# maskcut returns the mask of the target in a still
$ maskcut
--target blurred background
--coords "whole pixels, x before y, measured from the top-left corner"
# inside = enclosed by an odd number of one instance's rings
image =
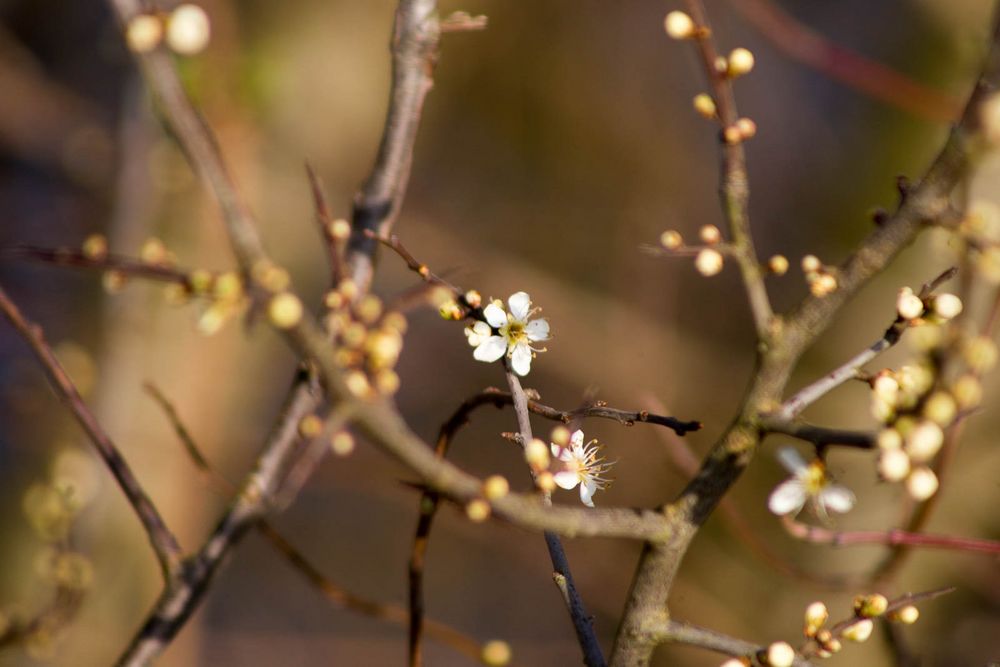
[[[441,0],[442,15],[457,9],[490,16],[484,32],[445,35],[416,148],[411,184],[397,230],[414,256],[461,285],[498,298],[525,289],[551,322],[554,337],[525,382],[550,405],[571,410],[590,390],[616,408],[657,408],[706,425],[685,442],[702,454],[729,422],[753,368],[752,327],[736,270],[703,279],[688,259],[653,257],[639,249],[670,227],[694,241],[702,224],[719,224],[715,128],[691,111],[691,98],[705,87],[693,49],[665,38],[661,19],[677,2],[565,0],[513,3]],[[868,96],[794,60],[746,14],[760,3],[709,1],[708,8],[721,51],[746,46],[756,55],[756,70],[736,84],[739,108],[759,126],[748,146],[753,230],[761,257],[785,253],[794,268],[768,284],[777,309],[788,308],[807,292],[797,261],[807,252],[837,264],[870,229],[872,207],[894,208],[896,175],[920,176],[948,130],[939,112],[967,94],[984,50],[992,4],[981,0],[775,0],[774,5],[831,40],[894,68],[930,89],[938,107],[903,108]],[[183,266],[222,270],[234,266],[216,208],[159,124],[104,3],[93,0],[3,1],[0,8],[0,244],[79,245],[90,233],[106,234],[112,251],[135,255],[148,237],[161,238]],[[204,0],[214,31],[209,49],[178,64],[260,222],[267,246],[314,304],[326,287],[327,273],[304,170],[307,159],[321,175],[335,215],[349,216],[351,199],[371,165],[380,136],[389,82],[390,0]],[[200,307],[168,305],[162,286],[135,283],[110,296],[96,274],[3,260],[0,281],[28,315],[39,323],[187,550],[197,548],[224,510],[225,500],[202,482],[142,383],[153,380],[172,401],[212,462],[234,482],[250,468],[294,372],[294,358],[272,332],[233,321],[211,338],[195,332]],[[76,617],[58,638],[42,637],[0,653],[0,665],[108,665],[120,654],[159,592],[159,572],[137,521],[11,326],[0,329],[0,605],[8,615],[31,615],[51,599],[41,539],[22,510],[33,485],[66,474],[94,494],[71,528],[72,545],[90,558],[94,579]],[[333,608],[262,539],[251,533],[159,665],[403,664],[407,648],[404,628]],[[450,506],[442,510],[427,553],[427,613],[480,640],[505,639],[522,665],[578,665],[578,649],[551,574],[542,537],[498,522],[472,524]],[[362,442],[350,457],[327,460],[276,525],[327,577],[371,600],[406,603],[406,565],[417,512],[410,474]],[[670,600],[673,616],[758,642],[798,638],[805,605],[824,598],[835,618],[847,617],[855,590],[831,591],[774,570],[714,516],[692,546]],[[980,665],[1000,658],[1000,571],[989,557],[926,551],[911,555],[887,595],[954,585],[958,592],[924,605],[918,625],[901,632],[907,647],[933,665]],[[463,398],[504,381],[500,366],[474,362],[460,327],[428,310],[411,315],[397,403],[415,430],[429,440]],[[800,387],[876,340],[892,319],[897,288],[930,280],[954,260],[938,244],[919,242],[859,296],[805,358],[790,388]],[[972,418],[927,531],[998,538],[999,412],[988,409]],[[617,482],[595,499],[603,506],[651,506],[671,498],[685,482],[668,452],[679,444],[652,426],[590,421],[584,431],[605,443]],[[882,548],[818,548],[792,540],[765,508],[767,492],[786,475],[772,456],[781,439],[773,437],[730,495],[758,535],[799,567],[812,573],[861,574],[883,558]],[[601,640],[610,648],[640,545],[613,540],[567,540],[567,550]],[[520,490],[529,487],[521,457],[499,433],[516,429],[512,412],[483,408],[455,442],[451,459],[476,474],[504,473]],[[858,506],[837,527],[876,529],[897,525],[904,495],[899,485],[877,485],[870,453],[835,451],[832,472],[858,494]],[[847,384],[808,413],[820,424],[871,428],[867,390]],[[384,255],[374,290],[387,298],[416,283],[395,256]],[[833,665],[891,665],[886,641],[878,637],[829,661]],[[721,657],[699,650],[663,646],[655,664],[717,666]],[[426,661],[433,666],[473,664],[450,649],[429,641]],[[997,197],[995,165],[986,165],[973,186],[979,196]],[[897,365],[913,354],[902,346],[877,365]],[[578,503],[575,492],[558,492],[557,502]]]

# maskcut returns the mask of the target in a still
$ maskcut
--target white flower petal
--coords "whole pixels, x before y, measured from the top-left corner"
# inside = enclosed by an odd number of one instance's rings
[[[485,307],[483,312],[486,319],[490,326],[498,329],[507,323],[507,314],[502,308],[491,302]]]
[[[485,337],[491,335],[492,331],[489,325],[483,321],[477,320],[472,326],[473,331],[478,334]]]
[[[826,509],[839,513],[845,513],[851,510],[855,503],[855,495],[847,488],[840,485],[830,485],[823,489],[818,496],[819,503]]]
[[[807,493],[803,484],[797,478],[792,478],[777,486],[770,495],[768,501],[768,507],[771,512],[780,516],[792,513],[800,510],[807,500]]]
[[[798,451],[790,447],[785,447],[778,450],[776,456],[784,467],[790,472],[797,475],[801,473],[809,466],[799,453]]]
[[[561,488],[569,490],[575,487],[580,481],[579,477],[575,471],[567,470],[556,472],[553,476],[555,483]]]
[[[537,319],[530,322],[526,325],[525,330],[528,339],[534,342],[539,341],[546,341],[549,337],[549,323],[544,319]]]
[[[578,429],[571,434],[570,442],[574,448],[582,448],[584,435],[582,430]]]
[[[515,346],[511,356],[511,366],[516,373],[521,376],[525,376],[530,372],[530,368],[532,357],[531,349],[527,345],[522,343]]]
[[[592,498],[598,488],[595,481],[588,479],[581,484],[580,489],[580,497],[583,504],[589,507],[595,507]]]
[[[512,317],[522,322],[526,321],[529,314],[531,301],[529,295],[522,291],[509,296],[508,303]]]
[[[480,361],[489,362],[494,362],[501,358],[506,352],[506,343],[505,339],[499,336],[490,336],[477,347],[474,352],[474,358]]]

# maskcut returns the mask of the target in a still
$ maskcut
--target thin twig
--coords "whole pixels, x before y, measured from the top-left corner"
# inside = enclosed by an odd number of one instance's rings
[[[762,428],[767,432],[787,435],[814,444],[819,452],[832,445],[866,449],[872,449],[875,444],[875,435],[870,432],[828,428],[818,426],[800,421],[785,422],[766,417],[762,418]]]
[[[687,623],[665,619],[652,628],[660,637],[662,642],[674,642],[706,649],[734,657],[752,657],[766,650],[766,646],[762,646],[726,635],[722,633],[702,627]],[[811,667],[812,663],[796,655],[792,665],[796,667]]]
[[[156,506],[144,490],[118,449],[87,406],[72,381],[46,341],[41,327],[27,320],[18,308],[9,298],[5,290],[0,286],[0,309],[29,345],[43,369],[54,391],[71,412],[91,441],[113,475],[143,526],[160,566],[164,578],[168,581],[180,571],[182,551],[179,543],[164,521]]]
[[[721,165],[719,193],[723,211],[731,239],[731,253],[738,264],[746,291],[758,338],[763,341],[770,339],[773,311],[764,281],[764,275],[755,250],[750,227],[748,206],[749,186],[745,152],[741,141],[726,141],[725,130],[735,125],[739,118],[731,78],[716,67],[719,56],[715,46],[705,10],[701,0],[685,0],[685,6],[698,28],[696,40],[704,72],[711,88],[720,125]]]
[[[401,605],[375,602],[356,595],[329,579],[264,518],[256,524],[257,529],[287,561],[325,597],[340,608],[399,625],[406,625],[409,621],[408,613]],[[163,411],[183,446],[188,457],[209,486],[220,493],[230,494],[236,491],[235,486],[211,465],[184,424],[176,408],[164,394],[152,383],[145,383],[145,388]],[[427,619],[428,636],[477,661],[482,653],[480,644],[474,639],[439,621]]]
[[[397,235],[380,235],[366,229],[365,236],[385,246],[395,252],[406,264],[409,269],[419,275],[425,282],[445,287],[453,292],[456,296],[462,294],[462,290],[445,279],[431,272],[428,266],[419,262],[402,243]]]
[[[589,667],[603,667],[606,663],[594,630],[592,619],[587,612],[573,578],[568,560],[559,536],[550,531],[544,531],[544,536],[552,564],[558,587],[562,593],[582,651],[584,663]],[[504,363],[508,385],[510,389],[519,431],[524,447],[533,439],[530,421],[527,397],[518,377],[514,372],[505,358]],[[547,504],[551,503],[550,493],[544,492],[543,497]]]
[[[190,290],[192,286],[190,278],[190,272],[173,266],[147,263],[137,259],[121,255],[107,254],[100,256],[89,256],[80,249],[68,248],[47,248],[23,245],[0,248],[0,259],[19,259],[38,262],[63,267],[117,272],[125,276],[179,284]]]
[[[331,275],[331,286],[335,287],[342,281],[346,274],[345,259],[344,255],[346,243],[335,236],[333,226],[334,220],[319,177],[311,165],[307,163],[306,170],[313,198],[316,220],[325,243]]]
[[[881,531],[836,531],[799,522],[787,515],[781,523],[789,534],[796,538],[816,544],[836,546],[878,545],[941,549],[946,550],[984,553],[995,555],[1000,554],[1000,542],[990,540],[915,533],[897,529]]]

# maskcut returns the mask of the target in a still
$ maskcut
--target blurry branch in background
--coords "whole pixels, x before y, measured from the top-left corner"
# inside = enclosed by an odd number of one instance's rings
[[[118,449],[90,411],[71,380],[46,341],[41,326],[28,321],[0,287],[0,310],[30,346],[56,394],[71,412],[90,440],[117,482],[143,526],[160,566],[164,579],[168,581],[177,575],[181,567],[181,547]]]
[[[874,544],[889,546],[905,545],[909,547],[930,548],[957,551],[977,552],[995,555],[1000,554],[1000,542],[988,540],[916,533],[895,529],[880,531],[837,531],[798,522],[789,517],[784,517],[782,522],[787,531],[796,538],[816,544],[839,546],[869,545]]]
[[[922,84],[891,68],[832,41],[799,21],[779,7],[773,0],[731,0],[733,7],[777,49],[789,57],[873,98],[918,116],[944,123],[951,122],[961,110],[961,100]]]
[[[373,618],[404,626],[411,620],[406,609],[400,605],[371,601],[354,594],[328,578],[297,549],[265,518],[255,524],[258,531],[288,562],[295,569],[328,600],[339,608]],[[152,383],[147,383],[144,388],[163,411],[188,457],[207,485],[216,492],[229,496],[236,488],[211,465],[182,421],[176,408],[162,392]],[[482,652],[481,646],[476,640],[441,622],[427,618],[426,623],[428,636],[475,660],[479,658]]]
[[[178,284],[191,292],[194,288],[190,272],[165,264],[152,263],[143,259],[110,254],[105,250],[98,252],[88,248],[86,240],[83,248],[79,249],[62,247],[50,248],[23,245],[0,248],[0,259],[20,259],[69,268],[91,269],[106,272],[113,272],[127,278],[138,278]],[[95,236],[88,240],[99,244],[102,237]]]

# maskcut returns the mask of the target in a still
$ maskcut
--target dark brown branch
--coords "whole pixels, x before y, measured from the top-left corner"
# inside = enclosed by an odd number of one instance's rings
[[[325,243],[331,275],[331,286],[336,287],[346,275],[345,259],[344,255],[346,243],[335,236],[332,227],[334,220],[319,177],[311,166],[307,162],[306,169],[313,198],[316,220]]]
[[[406,264],[409,269],[418,274],[426,283],[443,286],[450,290],[457,296],[461,295],[463,290],[430,271],[428,266],[419,262],[402,243],[397,235],[379,235],[373,232],[366,230],[365,234],[367,238],[374,240],[395,252]]]
[[[994,555],[1000,554],[1000,542],[989,540],[917,533],[896,529],[881,531],[836,531],[799,522],[790,517],[784,517],[782,523],[791,536],[816,544],[836,546],[876,545],[913,547],[984,553]]]
[[[171,266],[152,264],[136,259],[119,255],[109,254],[97,257],[89,257],[81,249],[65,248],[46,248],[23,245],[0,248],[0,259],[18,259],[44,263],[62,267],[118,272],[127,276],[183,285],[187,289],[191,290],[190,272]]]
[[[813,444],[820,451],[831,445],[868,449],[874,448],[875,442],[875,435],[869,432],[827,428],[814,425],[799,421],[785,422],[763,418],[762,423],[763,429],[768,432],[787,435]]]
[[[390,233],[398,216],[409,177],[414,145],[425,98],[433,85],[432,74],[437,58],[440,29],[436,14],[437,0],[400,0],[396,13],[392,43],[392,82],[385,124],[381,142],[372,172],[355,198],[352,219],[352,235],[348,248],[350,276],[364,293],[370,283],[374,268],[373,261],[377,245],[365,232],[371,232],[383,237]]]
[[[86,405],[79,393],[46,341],[41,326],[28,321],[0,286],[0,309],[29,345],[43,369],[54,391],[86,433],[117,482],[142,525],[158,560],[165,580],[170,580],[180,570],[182,550],[176,538],[166,525],[158,510],[139,482],[116,446]]]

